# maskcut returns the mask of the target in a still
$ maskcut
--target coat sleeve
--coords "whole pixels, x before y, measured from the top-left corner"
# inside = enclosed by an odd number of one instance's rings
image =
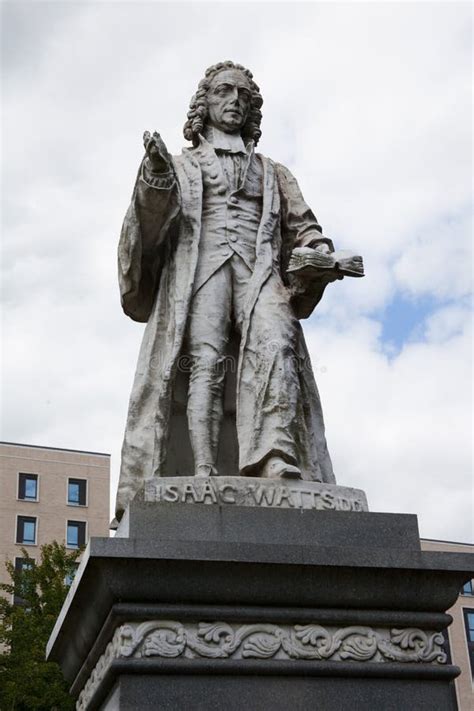
[[[170,233],[180,211],[180,195],[179,186],[172,164],[169,172],[157,175],[149,171],[144,160],[140,166],[130,205],[126,214],[122,228],[118,251],[118,266],[121,301],[124,312],[134,320],[146,323],[151,312],[159,282],[162,267],[166,256]]]
[[[296,180],[287,168],[278,164],[276,170],[280,193],[282,246],[281,259],[281,272],[284,283],[288,286],[291,296],[291,302],[296,316],[300,319],[308,318],[323,296],[326,287],[330,280],[326,279],[321,279],[309,281],[290,275],[286,271],[292,250],[299,247],[308,247],[315,248],[322,244],[326,244],[334,252],[334,246],[331,240],[322,234],[322,229],[314,214],[305,201]]]
[[[276,163],[276,172],[279,186],[281,203],[282,232],[286,246],[289,251],[297,247],[316,247],[321,244],[327,244],[333,252],[334,246],[331,240],[322,234],[322,229],[310,207],[306,203],[296,180],[288,169]]]

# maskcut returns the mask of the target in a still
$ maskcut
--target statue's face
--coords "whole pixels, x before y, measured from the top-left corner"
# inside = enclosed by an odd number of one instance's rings
[[[220,71],[212,80],[207,94],[208,108],[208,120],[210,124],[228,133],[234,133],[239,132],[246,120],[250,107],[251,91],[249,82],[243,73],[234,69]]]

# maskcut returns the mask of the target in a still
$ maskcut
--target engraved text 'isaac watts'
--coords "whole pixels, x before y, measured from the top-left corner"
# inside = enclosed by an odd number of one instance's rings
[[[134,320],[147,322],[131,396],[124,442],[117,505],[118,517],[138,490],[163,477],[192,474],[197,478],[234,475],[279,480],[304,480],[335,484],[325,437],[321,405],[299,319],[309,316],[329,283],[346,275],[363,276],[361,257],[334,251],[288,169],[255,151],[260,135],[262,96],[249,71],[236,63],[224,62],[209,68],[191,101],[183,136],[192,143],[180,156],[170,156],[159,134],[144,133],[145,152],[122,231],[119,248],[119,277],[123,310]]]

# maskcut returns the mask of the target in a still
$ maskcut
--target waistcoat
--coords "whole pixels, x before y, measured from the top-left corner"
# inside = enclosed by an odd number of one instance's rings
[[[192,153],[200,164],[203,183],[203,200],[201,230],[198,261],[194,285],[194,293],[211,277],[213,273],[235,253],[241,258],[252,271],[255,263],[255,251],[257,234],[261,218],[263,190],[263,166],[249,146],[247,156],[242,156],[243,168],[239,185],[230,185],[223,165],[212,145],[203,139],[201,145]]]

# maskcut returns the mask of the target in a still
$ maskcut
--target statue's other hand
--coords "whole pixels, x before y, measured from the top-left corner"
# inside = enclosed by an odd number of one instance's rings
[[[320,243],[314,248],[318,251],[325,254],[330,254],[332,251],[328,244],[324,243]]]
[[[156,131],[151,135],[149,131],[145,131],[143,137],[143,141],[150,170],[157,173],[161,173],[168,172],[171,167],[171,158],[168,152],[165,144],[160,135]]]

